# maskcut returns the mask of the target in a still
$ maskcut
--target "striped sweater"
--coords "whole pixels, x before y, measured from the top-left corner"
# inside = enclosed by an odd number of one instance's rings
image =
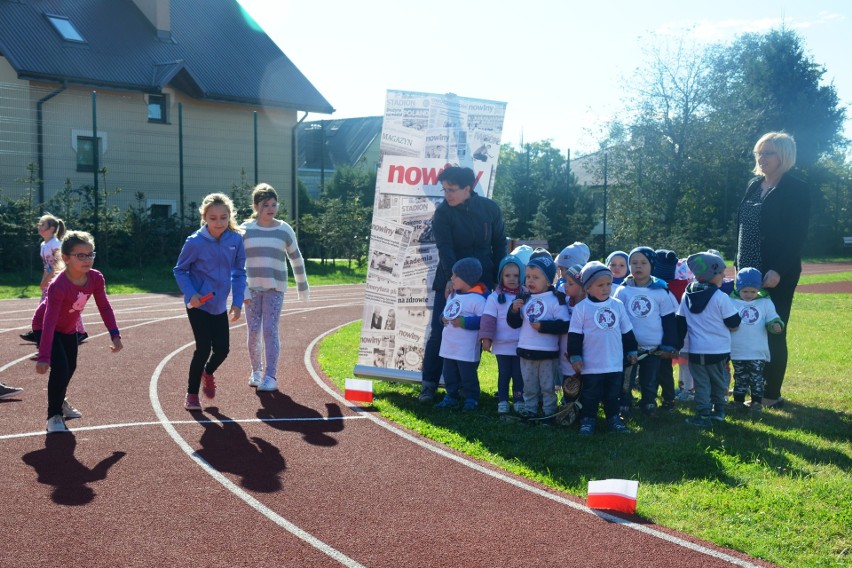
[[[278,226],[268,227],[260,227],[255,219],[242,224],[244,245],[246,254],[247,290],[247,298],[253,290],[275,290],[283,292],[287,289],[287,257],[292,268],[297,287],[299,298],[307,301],[309,297],[309,289],[302,255],[298,247],[294,230],[288,223],[280,220]]]

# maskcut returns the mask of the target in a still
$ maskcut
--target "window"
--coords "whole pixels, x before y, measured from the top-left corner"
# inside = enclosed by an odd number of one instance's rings
[[[47,15],[46,17],[64,40],[71,42],[86,43],[86,41],[70,20],[66,17],[51,15]]]
[[[147,110],[148,122],[157,123],[167,123],[167,118],[166,110],[167,108],[167,96],[161,94],[159,95],[153,94],[148,96]]]
[[[148,199],[147,204],[149,211],[150,218],[156,220],[167,220],[172,215],[176,208],[176,203],[174,200],[154,199]]]
[[[96,146],[95,139],[91,136],[77,136],[76,153],[77,171],[84,172],[94,172],[95,152]],[[100,152],[98,155],[100,159]]]

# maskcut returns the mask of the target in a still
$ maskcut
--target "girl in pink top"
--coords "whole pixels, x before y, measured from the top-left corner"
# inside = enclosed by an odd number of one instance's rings
[[[39,305],[33,318],[33,329],[39,339],[39,354],[35,369],[38,374],[45,374],[50,370],[48,382],[48,408],[47,433],[68,432],[64,419],[81,417],[81,413],[65,399],[67,388],[76,368],[78,351],[77,332],[77,322],[89,298],[93,296],[104,323],[109,331],[112,342],[111,351],[117,352],[124,348],[113,311],[105,292],[105,283],[102,273],[92,269],[95,254],[93,237],[88,233],[80,231],[69,231],[62,242],[61,253],[65,268],[48,285],[46,296]]]

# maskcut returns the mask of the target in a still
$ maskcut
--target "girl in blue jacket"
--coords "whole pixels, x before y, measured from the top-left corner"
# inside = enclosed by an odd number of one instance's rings
[[[189,370],[188,385],[184,406],[188,410],[200,410],[199,389],[209,399],[214,399],[216,387],[213,374],[229,354],[229,314],[232,322],[240,318],[246,283],[245,262],[246,258],[242,237],[238,231],[234,215],[234,206],[230,198],[220,192],[205,196],[199,210],[201,217],[201,228],[187,238],[173,271],[179,287],[183,293],[189,320],[196,344]],[[226,314],[228,293],[232,292],[230,309]]]

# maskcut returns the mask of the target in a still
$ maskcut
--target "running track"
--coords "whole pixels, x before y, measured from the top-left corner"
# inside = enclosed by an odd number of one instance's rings
[[[231,355],[217,374],[219,392],[202,413],[189,413],[181,408],[193,339],[180,298],[164,294],[112,297],[126,349],[113,355],[93,304],[83,317],[91,337],[81,349],[78,369],[67,395],[85,416],[68,422],[73,434],[44,435],[47,378],[35,374],[31,346],[17,339],[28,328],[35,300],[0,301],[0,382],[26,388],[19,398],[0,402],[0,471],[3,481],[0,566],[272,566],[465,567],[574,565],[586,567],[765,566],[769,564],[663,528],[591,512],[577,499],[465,457],[346,403],[332,384],[319,372],[314,356],[321,336],[362,316],[363,286],[314,287],[309,305],[288,296],[281,325],[284,342],[277,393],[257,393],[248,387],[244,319],[231,327]]]

